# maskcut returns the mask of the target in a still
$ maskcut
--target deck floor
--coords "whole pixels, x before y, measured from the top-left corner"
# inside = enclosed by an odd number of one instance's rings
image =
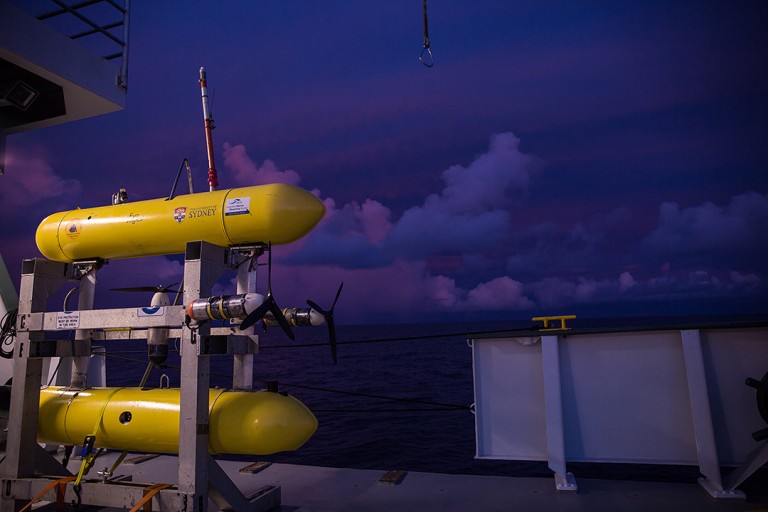
[[[387,471],[317,467],[275,463],[254,474],[239,472],[249,463],[234,461],[219,461],[220,465],[247,497],[265,486],[280,486],[282,495],[281,512],[303,512],[452,511],[508,512],[514,510],[560,512],[603,510],[654,512],[689,510],[699,512],[768,511],[768,489],[758,481],[751,485],[749,480],[741,487],[747,495],[746,500],[712,500],[697,483],[640,482],[615,480],[581,479],[576,475],[578,489],[576,493],[556,492],[553,478],[462,475],[410,472],[397,484],[384,484],[379,481]],[[169,477],[175,480],[178,470],[177,457],[159,456],[143,463],[120,465],[116,474],[131,475],[133,482],[169,483]],[[99,467],[111,465],[118,453],[109,453],[100,457],[90,475],[94,476]],[[83,506],[80,511],[103,511],[119,509]],[[67,468],[77,472],[79,461],[73,460]],[[54,510],[50,504],[37,510]],[[218,510],[211,502],[209,510]]]

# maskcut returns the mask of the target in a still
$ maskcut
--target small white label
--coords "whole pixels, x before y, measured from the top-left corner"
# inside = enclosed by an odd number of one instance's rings
[[[66,330],[77,329],[79,326],[80,315],[79,312],[58,312],[56,318],[56,330]]]
[[[225,203],[225,216],[248,214],[250,213],[250,196],[246,196],[248,197],[244,197],[229,199],[227,199]]]
[[[155,307],[146,307],[138,309],[138,316],[141,317],[160,316],[164,316],[165,308],[161,306],[157,306]]]

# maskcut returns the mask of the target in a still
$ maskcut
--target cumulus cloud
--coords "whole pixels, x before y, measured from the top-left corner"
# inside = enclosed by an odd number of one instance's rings
[[[676,202],[666,202],[660,205],[658,226],[645,238],[644,243],[653,250],[666,254],[688,254],[703,251],[715,251],[740,249],[744,248],[753,249],[759,246],[765,248],[765,227],[768,223],[768,196],[754,192],[750,192],[733,197],[727,206],[721,207],[711,202],[688,208],[681,208]]]
[[[239,186],[246,186],[273,183],[283,183],[297,185],[300,181],[300,176],[296,171],[290,170],[280,170],[272,160],[266,159],[260,167],[247,155],[244,145],[231,145],[225,142],[223,155],[225,168],[232,173],[232,177],[235,183]]]
[[[519,140],[511,133],[503,133],[492,136],[488,151],[479,156],[467,167],[453,166],[444,171],[442,175],[445,186],[439,193],[429,195],[422,205],[406,210],[393,228],[389,242],[393,251],[415,257],[423,257],[432,253],[444,254],[451,253],[456,254],[488,251],[508,239],[511,227],[509,213],[516,205],[515,197],[525,194],[536,167],[534,158],[519,152]]]
[[[501,133],[491,137],[489,151],[477,157],[467,168],[457,165],[449,168],[442,173],[445,186],[441,193],[430,195],[423,206],[425,210],[446,212],[456,215],[477,215],[488,211],[507,210],[511,208],[512,195],[526,192],[536,167],[534,158],[519,151],[519,140],[513,133]]]
[[[768,221],[768,197],[752,192],[734,197],[725,207],[711,203],[685,208],[671,202],[661,204],[657,226],[651,232],[637,233],[637,218],[630,208],[622,206],[591,218],[548,220],[515,225],[539,167],[536,159],[519,151],[519,141],[511,132],[492,136],[488,149],[466,166],[452,165],[441,174],[443,187],[396,217],[388,206],[374,198],[340,204],[316,190],[312,191],[326,204],[326,216],[308,238],[276,252],[275,277],[283,284],[307,295],[288,299],[301,304],[309,297],[331,296],[339,281],[345,281],[345,294],[338,310],[362,320],[377,314],[396,320],[439,313],[458,314],[487,311],[527,312],[603,304],[692,299],[720,294],[751,296],[765,290],[764,265],[731,265],[734,248],[755,255],[755,246],[767,247],[760,234]],[[249,158],[243,146],[225,146],[225,162],[239,184],[274,182],[300,183],[300,176],[293,171],[282,171],[270,160],[259,166]],[[730,258],[718,260],[717,255],[729,254]]]

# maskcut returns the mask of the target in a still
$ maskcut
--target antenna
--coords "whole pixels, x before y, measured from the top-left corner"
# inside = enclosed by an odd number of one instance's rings
[[[217,172],[215,168],[212,137],[213,121],[208,99],[206,76],[205,67],[200,67],[200,82],[205,129],[208,160],[209,166],[208,175],[209,191],[215,191],[218,186]]]

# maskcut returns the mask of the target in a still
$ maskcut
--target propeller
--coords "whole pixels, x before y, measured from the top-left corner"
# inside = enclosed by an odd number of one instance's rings
[[[334,309],[343,287],[344,282],[341,282],[330,309],[326,311],[311,300],[307,300],[307,304],[313,309],[322,315],[325,319],[329,332],[329,341],[334,364],[337,364],[337,344],[334,320]]]
[[[180,283],[173,283],[163,286],[162,285],[156,286],[144,286],[132,287],[112,288],[109,290],[114,291],[141,292],[146,292],[163,293],[161,292],[177,293],[177,290],[171,290],[170,288]]]
[[[247,315],[240,325],[240,330],[245,330],[264,318],[267,312],[271,312],[282,329],[291,340],[295,340],[295,337],[290,326],[281,309],[277,304],[272,293],[271,284],[271,242],[268,245],[268,275],[267,296],[264,302],[253,311]]]

